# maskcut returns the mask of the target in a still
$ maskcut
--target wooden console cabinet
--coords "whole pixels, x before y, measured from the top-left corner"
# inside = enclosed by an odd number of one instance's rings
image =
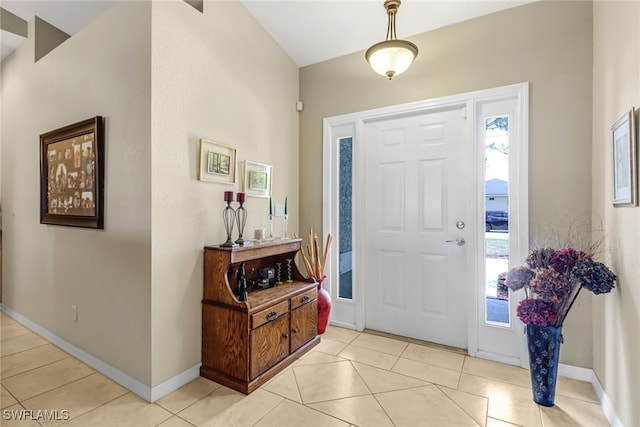
[[[244,393],[249,394],[320,342],[317,332],[317,286],[313,281],[302,276],[296,266],[295,261],[291,262],[291,282],[287,282],[287,259],[293,260],[301,245],[301,239],[290,239],[233,248],[204,247],[204,296],[202,302],[202,363],[200,374],[204,377]],[[281,283],[267,289],[251,288],[246,301],[240,301],[237,292],[236,272],[244,264],[248,286],[258,281],[258,270],[266,267],[275,268],[277,263],[281,263]]]

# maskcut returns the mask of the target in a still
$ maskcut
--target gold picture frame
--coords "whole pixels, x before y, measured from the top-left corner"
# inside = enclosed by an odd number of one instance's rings
[[[200,139],[198,179],[201,181],[215,182],[227,184],[235,184],[236,180],[237,150],[233,147],[229,146],[205,139]]]
[[[271,165],[249,161],[245,161],[245,169],[243,186],[243,190],[246,195],[256,197],[271,197],[272,179],[272,171],[273,167]]]

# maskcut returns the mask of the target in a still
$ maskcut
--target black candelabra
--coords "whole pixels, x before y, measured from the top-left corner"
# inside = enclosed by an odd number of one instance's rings
[[[245,245],[249,242],[243,239],[243,234],[247,218],[247,212],[243,205],[245,202],[245,193],[237,193],[237,201],[240,206],[235,210],[231,205],[233,201],[233,191],[224,191],[224,200],[227,205],[222,212],[223,221],[227,237],[226,241],[219,246],[224,247],[236,247],[240,245]],[[237,240],[233,241],[232,235],[236,222],[238,227],[239,236]]]

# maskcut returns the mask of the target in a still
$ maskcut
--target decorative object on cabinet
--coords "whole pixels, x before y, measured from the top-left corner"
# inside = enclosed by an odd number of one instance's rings
[[[613,184],[613,203],[614,207],[630,206],[638,206],[637,195],[637,148],[635,114],[635,110],[633,107],[611,126],[612,134]]]
[[[272,199],[270,196],[269,201],[269,206],[268,227],[268,238],[271,239],[273,238],[273,208]]]
[[[235,242],[239,245],[243,245],[249,243],[243,239],[244,228],[245,228],[247,216],[247,212],[244,207],[245,199],[245,193],[238,192],[237,195],[237,202],[239,203],[239,207],[236,210],[235,214],[238,227],[239,237]]]
[[[219,182],[219,183],[234,184],[236,181],[236,167],[237,151],[235,148],[204,139],[200,139],[199,168],[198,179],[202,181]]]
[[[288,230],[288,221],[289,217],[288,212],[288,197],[285,197],[284,210],[283,220],[284,222],[284,231],[282,239],[289,239]]]
[[[245,161],[245,171],[243,187],[244,192],[249,196],[260,197],[271,197],[272,177],[271,179],[272,171],[272,166],[265,164],[249,161]]]
[[[258,282],[258,275],[261,270],[294,258],[301,246],[301,239],[277,240],[259,245],[226,248],[209,246],[204,248],[204,275],[202,309],[202,363],[200,375],[248,395],[320,342],[317,332],[317,285],[301,275],[294,262],[292,266],[293,281],[264,289],[250,285]],[[242,301],[238,298],[238,281],[243,278],[248,285],[246,300]],[[236,274],[243,267],[245,274]]]
[[[320,257],[320,250],[318,242],[318,235],[313,232],[313,228],[309,230],[309,239],[310,243],[306,246],[307,254],[303,249],[301,252],[305,266],[309,275],[317,283],[318,299],[318,334],[324,334],[329,319],[331,308],[331,297],[328,291],[324,289],[323,284],[326,279],[324,272],[328,255],[329,248],[332,241],[332,236],[328,233],[322,257]]]
[[[40,135],[40,224],[62,225],[98,229],[104,229],[104,125],[102,116],[96,117],[72,124]]]
[[[232,236],[234,225],[236,220],[236,216],[235,211],[231,206],[233,199],[233,191],[224,191],[224,200],[228,205],[223,209],[222,213],[225,229],[227,236],[227,240],[220,246],[225,247],[234,247],[239,245],[232,240]]]

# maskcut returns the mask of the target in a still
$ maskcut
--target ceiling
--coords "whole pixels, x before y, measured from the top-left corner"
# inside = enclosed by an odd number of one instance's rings
[[[292,59],[300,67],[359,51],[364,50],[374,43],[385,39],[387,21],[383,0],[241,0],[247,9]],[[537,0],[438,0],[405,0],[398,11],[397,20],[397,37],[403,38],[459,22],[531,2]],[[70,1],[56,0],[0,0],[0,6],[27,21],[36,15],[71,35],[76,33],[120,0],[74,0]],[[2,59],[17,47],[24,39],[2,30]],[[205,12],[208,5],[204,4]]]

